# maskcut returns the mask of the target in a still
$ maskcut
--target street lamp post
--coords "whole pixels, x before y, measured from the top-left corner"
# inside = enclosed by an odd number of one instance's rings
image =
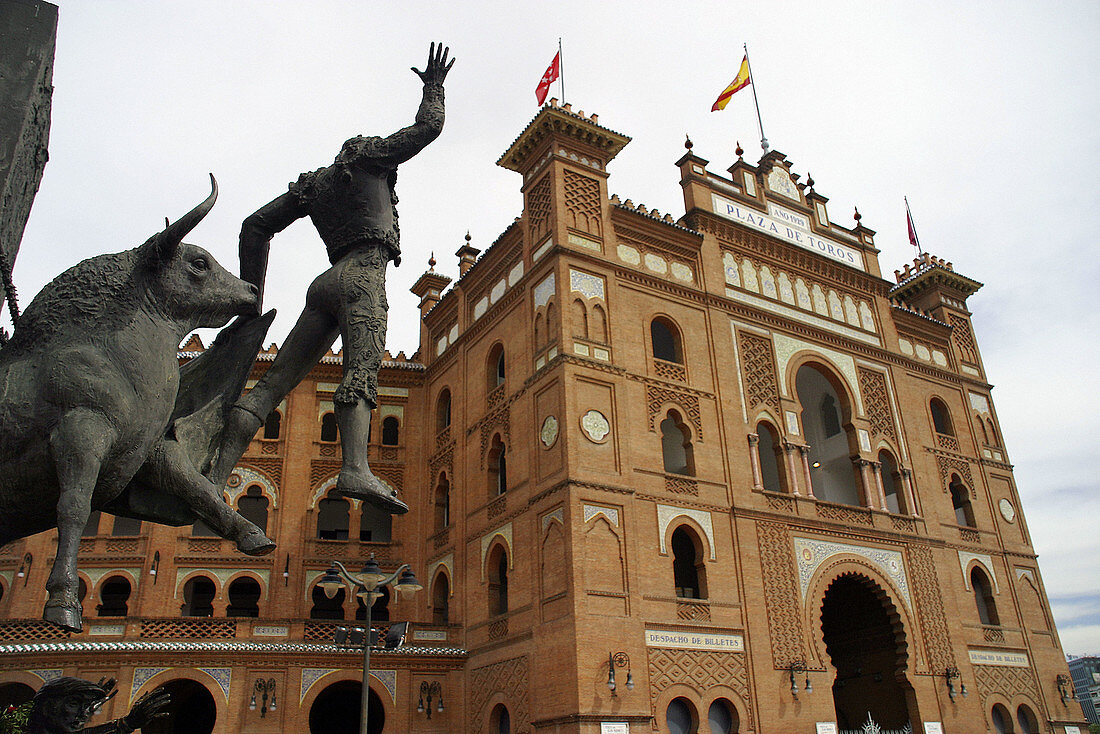
[[[362,598],[366,607],[366,632],[363,648],[364,654],[361,699],[361,709],[360,734],[368,734],[369,688],[370,653],[373,642],[371,638],[371,615],[373,602],[383,595],[379,588],[393,583],[396,591],[406,593],[416,592],[423,588],[411,570],[409,564],[402,564],[393,574],[388,574],[381,570],[372,554],[358,574],[351,574],[342,563],[335,560],[319,582],[327,597],[333,598],[345,582],[357,589],[356,594]]]

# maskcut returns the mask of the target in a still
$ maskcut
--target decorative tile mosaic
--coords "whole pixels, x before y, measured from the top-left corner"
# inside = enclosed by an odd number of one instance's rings
[[[485,566],[485,560],[489,546],[496,537],[501,537],[507,546],[508,554],[509,569],[514,568],[513,536],[512,523],[510,522],[499,528],[484,535],[481,539],[481,570],[482,580],[484,580]]]
[[[538,308],[547,304],[550,298],[554,295],[556,283],[555,280],[555,273],[551,272],[548,276],[535,286],[533,290],[534,302],[535,307]]]
[[[804,350],[828,357],[833,365],[841,372],[856,399],[858,416],[864,416],[864,411],[856,374],[854,358],[848,355],[781,334],[777,333],[773,337],[778,365],[778,374],[785,375],[789,361],[798,352]],[[789,394],[784,380],[780,380],[780,387],[785,397]]]
[[[449,596],[453,596],[454,591],[453,552],[435,561],[429,566],[428,573],[429,582],[433,581],[439,568],[443,568],[446,570],[449,582],[450,590]]]
[[[217,682],[228,702],[232,676],[232,668],[198,668],[198,670],[207,674]]]
[[[661,554],[667,553],[665,538],[667,529],[674,519],[681,516],[685,516],[695,520],[703,530],[709,542],[710,550],[710,560],[716,560],[715,550],[716,546],[713,531],[711,515],[708,511],[678,507],[669,505],[657,504],[657,508],[660,549]]]
[[[239,496],[244,493],[248,486],[256,484],[261,486],[265,494],[271,501],[273,509],[278,507],[278,492],[275,486],[267,476],[251,468],[238,466],[233,471],[228,481],[225,492],[231,506],[235,506]]]
[[[555,521],[562,525],[564,524],[563,513],[563,507],[559,507],[554,510],[542,516],[541,521],[541,528],[544,532],[551,522]]]
[[[583,294],[586,298],[605,299],[605,287],[604,278],[574,269],[570,269],[570,285],[571,291]]]
[[[170,669],[163,667],[140,667],[134,669],[134,674],[129,699],[131,703],[134,701],[139,690],[150,680],[157,675]]]
[[[557,418],[552,415],[548,415],[544,420],[540,430],[540,440],[544,447],[549,448],[553,446],[557,440],[559,429],[559,424]]]
[[[300,697],[299,703],[303,702],[310,689],[322,678],[332,673],[338,672],[339,669],[319,668],[306,668],[302,670],[301,680]]]
[[[603,441],[610,431],[610,425],[606,417],[598,411],[594,410],[589,410],[581,417],[580,422],[581,427],[587,437],[594,442],[599,443]]]
[[[967,569],[972,561],[978,562],[983,568],[990,578],[993,584],[995,593],[999,595],[999,586],[991,556],[987,554],[980,554],[962,551],[957,551],[964,580],[965,585],[967,590],[971,590],[970,579]]]
[[[912,602],[902,554],[897,551],[851,544],[838,543],[795,536],[794,541],[795,555],[799,578],[801,595],[804,600],[808,587],[816,570],[829,559],[842,554],[856,555],[872,563],[889,579],[893,582],[904,598],[907,605],[912,609]]]
[[[585,504],[583,507],[584,522],[586,523],[598,515],[603,515],[615,526],[619,526],[619,513],[617,509],[594,505]]]
[[[28,672],[40,678],[44,683],[62,677],[63,673],[63,669],[34,669],[32,670],[28,670]]]

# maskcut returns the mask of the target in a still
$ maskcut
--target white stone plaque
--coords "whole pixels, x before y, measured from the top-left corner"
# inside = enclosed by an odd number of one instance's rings
[[[1065,729],[1065,734],[1081,734],[1079,727],[1071,725],[1067,725],[1063,728]]]
[[[781,239],[804,249],[816,252],[828,258],[861,270],[865,270],[861,253],[856,249],[833,240],[827,240],[789,225],[784,221],[716,194],[712,192],[712,204],[714,212],[719,215],[739,222],[757,230]]]
[[[924,730],[925,734],[943,734],[942,722],[924,722]]]
[[[600,734],[629,734],[629,723],[625,722],[601,722],[601,727]]]
[[[744,652],[743,636],[734,634],[687,632],[671,630],[654,630],[646,629],[645,634],[646,647],[654,647],[697,650],[736,652]]]
[[[815,734],[838,734],[838,730],[836,722],[816,722]]]
[[[253,627],[253,635],[259,637],[285,637],[289,635],[289,628],[285,626],[266,625],[268,626],[257,626]]]
[[[1012,667],[1029,667],[1029,660],[1027,654],[998,650],[978,650],[970,649],[968,654],[971,664]]]

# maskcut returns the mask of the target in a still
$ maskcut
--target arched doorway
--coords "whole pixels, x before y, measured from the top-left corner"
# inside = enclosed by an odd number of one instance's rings
[[[309,717],[309,730],[311,734],[358,734],[361,708],[360,703],[362,688],[361,681],[339,681],[328,686],[319,694],[310,708]],[[369,711],[368,730],[369,734],[382,734],[385,727],[385,712],[381,699],[372,689],[369,693]]]
[[[825,593],[821,609],[822,632],[828,655],[837,675],[831,689],[839,728],[858,728],[866,723],[869,715],[874,722],[885,729],[900,729],[910,723],[910,714],[916,714],[912,687],[904,675],[908,660],[907,646],[896,609],[880,587],[868,578],[857,574],[846,574],[833,581]]]
[[[173,679],[162,686],[171,694],[171,700],[166,718],[154,720],[141,730],[146,734],[213,734],[217,717],[216,704],[212,695],[201,683],[188,679]]]
[[[0,712],[6,711],[11,706],[18,706],[31,700],[35,693],[35,689],[28,685],[18,682],[11,682],[9,683],[0,684]]]

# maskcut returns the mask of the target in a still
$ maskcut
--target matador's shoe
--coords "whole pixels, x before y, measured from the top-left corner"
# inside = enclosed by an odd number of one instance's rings
[[[369,468],[357,469],[344,464],[337,479],[336,492],[341,495],[351,498],[358,499],[378,507],[390,514],[404,514],[408,512],[408,505],[396,497],[398,492],[372,473]]]

